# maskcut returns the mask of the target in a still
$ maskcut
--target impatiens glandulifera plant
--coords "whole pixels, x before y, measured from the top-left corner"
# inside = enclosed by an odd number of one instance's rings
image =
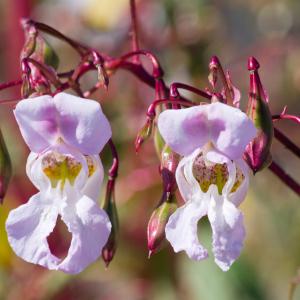
[[[149,255],[158,252],[168,240],[176,252],[184,250],[192,260],[201,260],[207,257],[207,251],[198,241],[197,224],[199,219],[207,215],[212,228],[213,240],[212,247],[216,262],[221,269],[227,271],[240,254],[245,236],[242,212],[237,208],[245,198],[249,182],[249,169],[255,173],[268,166],[271,171],[300,196],[300,185],[272,160],[270,154],[274,130],[274,137],[300,158],[300,149],[286,136],[273,126],[273,122],[285,119],[300,124],[300,118],[286,113],[286,106],[280,114],[272,115],[266,93],[262,86],[257,70],[259,65],[255,58],[249,58],[250,84],[248,110],[246,114],[239,109],[241,94],[232,83],[229,72],[224,70],[218,58],[213,56],[209,64],[209,87],[204,90],[177,81],[167,87],[163,78],[164,72],[156,56],[149,51],[139,47],[137,14],[134,0],[130,0],[132,23],[132,51],[113,57],[71,39],[53,28],[26,18],[21,22],[25,33],[25,43],[20,56],[21,74],[18,80],[0,84],[0,90],[21,85],[21,99],[0,100],[0,103],[17,103],[14,113],[24,139],[31,151],[26,168],[28,176],[39,191],[25,204],[10,212],[6,225],[9,241],[16,254],[29,262],[70,273],[77,273],[81,271],[101,255],[107,266],[112,261],[116,251],[118,232],[118,220],[114,192],[119,163],[117,151],[111,138],[110,125],[97,102],[86,99],[100,88],[108,89],[109,82],[118,70],[123,69],[133,74],[140,80],[155,89],[154,100],[148,108],[146,123],[136,136],[135,149],[139,151],[142,144],[154,134],[155,145],[160,161],[160,172],[162,180],[162,195],[149,221],[147,231]],[[73,236],[66,259],[61,260],[52,254],[47,243],[47,238],[54,227],[59,214]],[[61,73],[56,72],[59,62],[56,54],[43,35],[48,34],[65,42],[77,51],[80,59],[74,69]],[[3,137],[0,142],[0,198],[4,197],[11,174],[11,165]],[[97,203],[104,174],[99,154],[106,142],[111,150],[113,162],[109,170],[105,197],[100,210]],[[94,70],[98,73],[95,84],[88,90],[83,90],[79,80],[87,73]],[[201,97],[196,103],[181,96],[179,89],[187,90]],[[140,62],[139,56],[145,56],[152,65],[152,72],[148,72]],[[176,200],[182,197],[185,203],[178,208]],[[64,93],[67,89],[78,96]]]

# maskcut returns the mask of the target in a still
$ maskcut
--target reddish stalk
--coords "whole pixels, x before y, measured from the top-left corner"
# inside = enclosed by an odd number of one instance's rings
[[[11,87],[17,86],[22,84],[22,80],[20,80],[22,79],[18,80],[2,83],[0,85],[0,91]]]
[[[285,120],[289,120],[294,122],[298,124],[300,124],[300,117],[294,116],[295,115],[284,114],[280,114],[278,115],[273,115],[272,118],[273,121]]]
[[[136,11],[136,4],[135,0],[130,0],[130,5],[131,23],[131,28],[132,44],[132,48],[134,52],[139,50],[138,28],[138,23]],[[133,62],[136,63],[140,63],[139,58],[140,57],[136,56],[134,57],[133,58]]]
[[[300,185],[289,175],[275,162],[273,161],[269,167],[269,168],[275,175],[281,179],[283,183],[284,183],[293,190],[296,194],[300,196]]]
[[[180,95],[178,89],[182,89],[187,90],[200,96],[209,100],[211,100],[211,95],[204,91],[189,85],[183,83],[175,82],[170,85],[170,95],[175,98],[180,97]]]
[[[277,139],[293,153],[299,158],[300,158],[300,148],[295,144],[284,134],[281,131],[274,127],[274,135],[276,139]]]

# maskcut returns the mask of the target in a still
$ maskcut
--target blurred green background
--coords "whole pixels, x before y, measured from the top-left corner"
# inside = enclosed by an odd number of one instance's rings
[[[287,300],[290,283],[300,265],[300,199],[267,169],[251,179],[251,188],[242,206],[245,216],[247,236],[242,255],[227,273],[223,273],[214,263],[212,258],[198,263],[190,261],[184,253],[175,255],[169,246],[148,260],[146,233],[147,222],[160,197],[161,185],[158,173],[158,159],[150,140],[136,156],[133,144],[138,129],[144,124],[146,108],[153,99],[155,92],[124,71],[118,71],[111,79],[108,93],[102,90],[93,95],[94,99],[101,100],[104,110],[112,122],[113,137],[118,147],[121,160],[119,177],[116,188],[116,196],[120,219],[120,239],[116,256],[107,270],[100,260],[76,276],[50,271],[27,263],[18,258],[9,247],[4,227],[5,220],[9,211],[27,200],[35,191],[25,174],[25,167],[28,151],[20,135],[12,114],[13,105],[1,105],[0,124],[12,158],[14,174],[5,202],[0,211],[0,299],[47,300],[89,299],[114,300],[199,300]],[[166,82],[180,81],[204,88],[207,86],[208,64],[211,55],[218,55],[223,65],[231,71],[233,83],[242,91],[243,108],[247,101],[249,75],[247,69],[247,58],[251,55],[255,56],[261,64],[260,74],[270,97],[272,113],[279,113],[286,104],[290,113],[300,114],[300,4],[298,0],[282,1],[254,0],[250,1],[234,0],[223,1],[187,0],[139,0],[137,4],[142,48],[151,50],[159,57],[166,74]],[[65,34],[111,55],[120,55],[130,49],[129,35],[130,21],[128,0],[60,0],[54,1],[0,0],[0,82],[21,78],[18,57],[23,41],[23,35],[18,18],[26,16],[53,26]],[[300,162],[279,143],[275,142],[272,151],[274,159],[296,179],[300,180]],[[72,50],[62,42],[49,38],[60,57],[60,71],[68,70],[76,65],[78,58]],[[275,124],[300,146],[299,127],[287,121]],[[59,251],[66,248],[68,239],[64,225],[58,227],[59,234],[54,240]],[[210,249],[211,233],[207,219],[200,222],[202,242]],[[0,93],[0,100],[20,97],[18,88]],[[91,74],[82,82],[89,87],[95,79],[96,73]],[[103,156],[106,169],[110,163],[109,151],[105,150]],[[300,299],[300,289],[293,299]]]

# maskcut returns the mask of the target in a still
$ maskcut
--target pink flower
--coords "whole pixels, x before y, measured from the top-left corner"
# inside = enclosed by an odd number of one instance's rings
[[[177,209],[174,214],[170,217],[165,229],[166,237],[171,244],[175,252],[185,251],[192,260],[201,260],[207,258],[208,253],[198,240],[197,223],[203,216],[207,215],[212,228],[213,242],[213,251],[216,263],[223,271],[227,271],[240,254],[245,236],[245,232],[243,224],[243,216],[238,207],[245,197],[248,187],[248,167],[242,159],[246,146],[255,136],[256,130],[251,120],[240,110],[221,103],[214,103],[185,109],[175,110],[167,110],[160,114],[158,121],[158,128],[165,141],[172,149],[183,157],[176,170],[176,180],[181,194],[185,201],[185,205]]]
[[[111,228],[111,224],[105,211],[99,208],[97,202],[104,174],[99,153],[111,136],[111,128],[108,121],[97,102],[77,97],[64,93],[60,93],[53,97],[46,95],[35,98],[26,99],[19,102],[14,112],[23,137],[32,152],[28,157],[26,169],[28,177],[39,190],[37,194],[33,195],[27,203],[11,211],[6,222],[6,227],[9,243],[17,255],[29,262],[40,265],[52,270],[60,270],[67,273],[79,273],[101,255],[102,248],[107,242]],[[55,226],[59,214],[72,235],[72,241],[66,257],[62,260],[52,254],[48,244],[47,239]]]

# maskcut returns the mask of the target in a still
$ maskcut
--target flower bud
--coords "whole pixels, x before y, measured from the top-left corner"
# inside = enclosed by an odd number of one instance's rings
[[[109,217],[112,226],[111,230],[110,235],[106,244],[103,248],[102,251],[102,257],[106,265],[107,268],[113,258],[117,248],[117,238],[119,226],[117,210],[115,201],[114,190],[114,179],[109,179],[107,186],[106,194],[104,203],[103,204],[103,209],[105,210]]]
[[[257,134],[253,141],[249,143],[244,154],[244,158],[254,173],[258,172],[268,166],[272,162],[270,150],[274,133],[272,118],[269,108],[267,96],[261,83],[258,72],[259,64],[254,57],[250,57],[248,61],[248,69],[250,72],[250,89],[247,113],[249,117],[253,122],[257,129]]]
[[[0,202],[2,205],[5,196],[12,173],[12,169],[10,157],[7,148],[0,129]]]
[[[178,165],[181,156],[171,150],[171,148],[167,145],[165,145],[161,154],[161,163],[160,167],[161,175],[163,183],[163,188],[165,192],[170,192],[174,193],[176,191],[177,187],[175,175],[175,172]]]
[[[147,229],[148,246],[149,252],[149,259],[152,254],[156,253],[162,249],[165,244],[165,227],[171,214],[177,209],[176,198],[175,200],[175,195],[169,193],[164,196],[168,198],[154,210],[150,218]]]
[[[153,120],[150,118],[148,118],[145,125],[143,126],[139,132],[135,141],[135,148],[136,152],[138,152],[141,146],[151,135],[153,127]]]

